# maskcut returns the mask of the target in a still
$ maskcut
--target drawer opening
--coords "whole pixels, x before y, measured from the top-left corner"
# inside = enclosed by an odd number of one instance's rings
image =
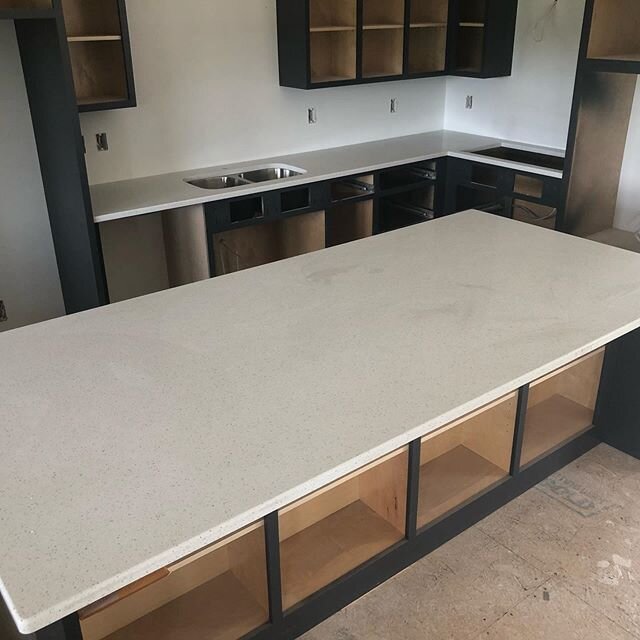
[[[213,248],[216,275],[224,275],[318,250],[325,248],[325,211],[318,211],[258,225],[254,225],[213,234]]]
[[[214,638],[221,640],[238,640],[267,622],[269,618],[266,572],[266,556],[263,524],[259,523],[156,573],[79,612],[83,640],[172,640],[176,638]]]
[[[511,464],[517,406],[517,394],[512,394],[463,418],[424,438],[422,442],[418,515],[418,527],[424,527],[467,503],[471,499],[478,496],[509,476]]]
[[[535,198],[542,198],[544,190],[544,181],[541,179],[533,176],[521,174],[516,174],[514,180],[514,193]]]
[[[114,303],[207,279],[210,275],[203,207],[197,206],[101,223],[99,228],[110,302]]]
[[[603,364],[605,350],[601,349],[533,383],[530,388],[521,459],[521,465],[527,465],[546,455],[590,429],[593,425],[593,421]]]
[[[491,187],[497,187],[501,172],[501,169],[487,164],[473,164],[471,170],[471,181],[476,184]]]
[[[305,188],[296,189],[282,192],[280,196],[281,204],[281,212],[285,213],[307,208],[310,204],[310,189],[305,187]]]
[[[254,219],[258,219],[264,217],[264,212],[263,201],[261,197],[256,197],[233,202],[231,202],[229,206],[230,210],[230,219],[231,223],[243,222]]]
[[[373,199],[335,206],[327,212],[327,247],[335,246],[372,236],[373,232]]]
[[[406,186],[410,186],[424,182],[435,181],[437,178],[437,169],[435,161],[429,161],[421,163],[392,169],[384,171],[380,174],[380,185],[382,190],[389,190]]]
[[[283,605],[288,609],[392,546],[404,538],[406,527],[406,512],[408,452],[405,448],[321,490],[282,510],[279,515]]]
[[[374,192],[374,184],[373,175],[366,175],[337,181],[332,183],[330,188],[331,198],[332,202],[338,202],[371,194]]]

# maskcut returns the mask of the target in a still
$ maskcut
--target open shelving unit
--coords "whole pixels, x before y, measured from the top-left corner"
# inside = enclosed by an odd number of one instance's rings
[[[512,394],[427,436],[422,440],[420,462],[420,484],[417,522],[419,528],[429,525],[509,476],[514,438],[517,403],[516,394]]]
[[[264,527],[259,523],[149,576],[138,582],[87,608],[79,613],[83,640],[172,640],[179,637],[187,639],[209,637],[219,640],[238,640],[267,622],[269,618]]]
[[[533,383],[530,388],[524,433],[521,463],[526,466],[592,428],[596,401],[598,394],[604,359],[604,349],[601,349]]]
[[[409,74],[417,74],[443,72],[446,66],[447,35],[449,15],[449,0],[412,0],[410,8],[408,70]]]
[[[81,111],[88,110],[108,109],[135,105],[132,70],[125,6],[121,0],[62,0],[62,5],[75,89],[78,105]]]
[[[405,536],[408,454],[405,448],[279,511],[281,573],[283,608],[287,610],[402,540]]]

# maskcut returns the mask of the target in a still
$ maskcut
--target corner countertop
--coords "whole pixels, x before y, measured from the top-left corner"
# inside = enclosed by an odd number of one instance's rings
[[[433,132],[291,155],[261,159],[226,165],[95,185],[90,188],[95,222],[99,223],[172,209],[185,207],[309,183],[327,180],[450,155],[482,163],[518,169],[561,179],[563,172],[536,166],[475,155],[471,152],[502,145],[553,155],[564,156],[564,151],[457,132],[442,130]],[[282,180],[218,190],[205,190],[188,184],[184,180],[241,172],[253,167],[272,166],[276,164],[302,168],[306,172],[302,175]]]
[[[22,633],[35,631],[223,537],[450,422],[640,327],[640,255],[479,212],[466,212],[402,230],[25,328],[0,334],[0,403],[3,408],[0,460],[0,590]]]

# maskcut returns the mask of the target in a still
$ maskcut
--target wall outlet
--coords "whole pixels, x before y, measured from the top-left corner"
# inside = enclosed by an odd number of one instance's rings
[[[98,151],[109,151],[109,144],[107,134],[106,132],[96,134],[96,144]]]
[[[466,96],[465,108],[469,110],[473,109],[473,96],[471,95],[467,95],[469,96]]]
[[[312,107],[307,109],[307,114],[308,122],[309,126],[317,123],[317,113],[315,108]]]
[[[8,321],[8,317],[5,304],[3,300],[0,300],[0,322],[4,322]]]
[[[390,113],[392,114],[396,114],[398,110],[398,102],[397,98],[392,98],[390,101]]]

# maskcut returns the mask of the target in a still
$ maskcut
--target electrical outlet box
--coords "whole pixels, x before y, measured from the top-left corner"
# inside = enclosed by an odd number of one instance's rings
[[[390,102],[390,113],[392,114],[396,114],[398,110],[398,102],[397,98],[392,98]]]
[[[4,322],[8,321],[8,317],[5,304],[3,300],[0,300],[0,322]]]
[[[317,113],[315,108],[312,107],[307,109],[308,124],[312,125],[317,123]]]
[[[466,96],[465,108],[469,110],[473,109],[473,96],[471,95],[467,95],[469,96]]]

